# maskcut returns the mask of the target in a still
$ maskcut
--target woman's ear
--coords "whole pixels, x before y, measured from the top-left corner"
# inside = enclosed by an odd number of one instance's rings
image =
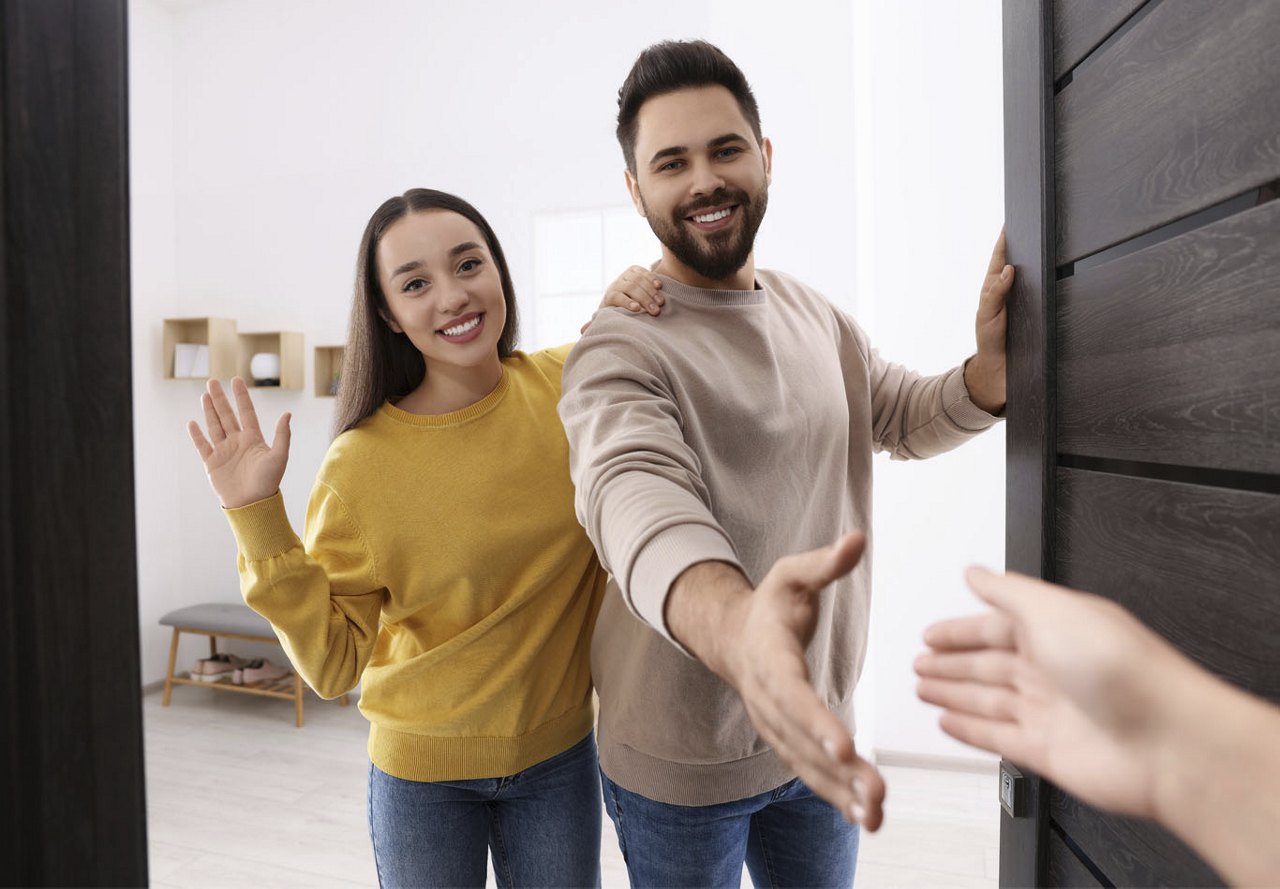
[[[383,310],[379,310],[379,315],[381,318],[394,333],[403,333],[403,331],[399,324]]]

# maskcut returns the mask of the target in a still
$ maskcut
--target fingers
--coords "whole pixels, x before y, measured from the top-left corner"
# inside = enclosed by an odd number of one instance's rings
[[[661,293],[661,282],[652,272],[639,266],[631,266],[607,289],[602,306],[617,306],[636,313],[643,312],[656,316],[665,302],[665,298]]]
[[[242,378],[236,376],[231,381],[231,386],[239,414],[239,420],[244,430],[261,437],[261,431],[258,418],[246,384]]]
[[[865,759],[858,757],[856,764],[856,774],[852,783],[854,794],[854,800],[850,807],[850,814],[867,830],[873,832],[879,828],[883,820],[883,806],[886,790],[884,779],[876,767]]]
[[[922,701],[939,706],[946,710],[999,721],[1010,722],[1016,720],[1018,691],[1003,685],[987,685],[982,683],[942,679],[922,678],[917,685],[917,695]]]
[[[1008,612],[1016,618],[1037,605],[1056,591],[1063,592],[1061,588],[1037,579],[1013,572],[998,574],[977,565],[966,570],[965,579],[970,588],[984,601],[1001,611]]]
[[[203,461],[207,459],[213,452],[213,448],[204,435],[199,425],[196,421],[193,420],[188,422],[187,429],[189,434]]]
[[[207,391],[201,395],[201,402],[209,437],[214,444],[224,441],[227,436],[210,395]]]
[[[865,534],[855,531],[845,535],[833,545],[785,557],[777,561],[770,573],[786,587],[792,590],[818,591],[853,570],[864,552],[866,541]]]
[[[960,651],[980,649],[1012,649],[1014,645],[1014,625],[1009,616],[998,611],[941,621],[927,627],[924,633],[924,643],[936,651]]]
[[[883,781],[868,781],[864,774],[870,766],[857,757],[847,730],[817,695],[807,680],[795,674],[779,680],[777,672],[771,672],[769,685],[747,699],[748,711],[761,734],[779,756],[814,793],[836,807],[847,821],[863,821],[871,811],[879,819],[879,801],[882,797]],[[872,793],[858,794],[870,784]]]
[[[291,414],[286,412],[278,419],[271,448],[272,452],[281,451],[287,456],[291,439]]]
[[[946,653],[931,653],[918,656],[914,665],[915,672],[923,678],[980,682],[984,684],[1012,686],[1016,665],[1016,657],[1013,652],[1002,650],[982,650],[974,652]]]
[[[987,270],[987,275],[990,276],[1000,273],[1007,265],[1006,248],[1006,234],[1004,228],[1002,228],[995,245],[992,254]]]
[[[236,417],[235,412],[220,383],[217,379],[210,379],[207,385],[207,394],[223,432],[224,436],[240,431],[240,425]]]
[[[1021,762],[1025,758],[1017,752],[1018,734],[1020,730],[1017,725],[952,711],[946,711],[939,717],[939,726],[945,733],[962,742]]]

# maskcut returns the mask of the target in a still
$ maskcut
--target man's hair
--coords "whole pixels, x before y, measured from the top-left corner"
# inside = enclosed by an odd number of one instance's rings
[[[619,108],[616,133],[628,168],[632,174],[636,173],[635,147],[638,127],[638,115],[643,104],[651,98],[684,89],[715,85],[723,86],[734,96],[757,141],[763,140],[757,103],[746,77],[731,59],[715,46],[705,41],[690,41],[666,41],[650,46],[640,53],[618,93]]]

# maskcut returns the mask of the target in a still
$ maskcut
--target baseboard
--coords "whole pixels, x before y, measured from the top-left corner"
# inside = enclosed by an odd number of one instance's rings
[[[965,757],[921,754],[901,751],[875,749],[873,753],[877,765],[929,769],[991,775],[998,774],[999,761]]]
[[[142,691],[143,695],[151,694],[163,690],[165,683],[165,679],[160,679],[153,682],[144,684],[142,687]]]

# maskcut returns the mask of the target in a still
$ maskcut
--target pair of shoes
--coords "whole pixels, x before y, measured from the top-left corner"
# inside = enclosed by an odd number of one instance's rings
[[[226,653],[220,653],[210,657],[197,660],[191,670],[190,675],[192,679],[204,682],[215,682],[233,679],[235,672],[246,664],[245,659]]]
[[[288,676],[292,672],[289,668],[274,664],[268,659],[258,658],[243,663],[240,667],[234,670],[232,677],[233,684],[240,685],[249,685],[258,683],[274,681]]]

